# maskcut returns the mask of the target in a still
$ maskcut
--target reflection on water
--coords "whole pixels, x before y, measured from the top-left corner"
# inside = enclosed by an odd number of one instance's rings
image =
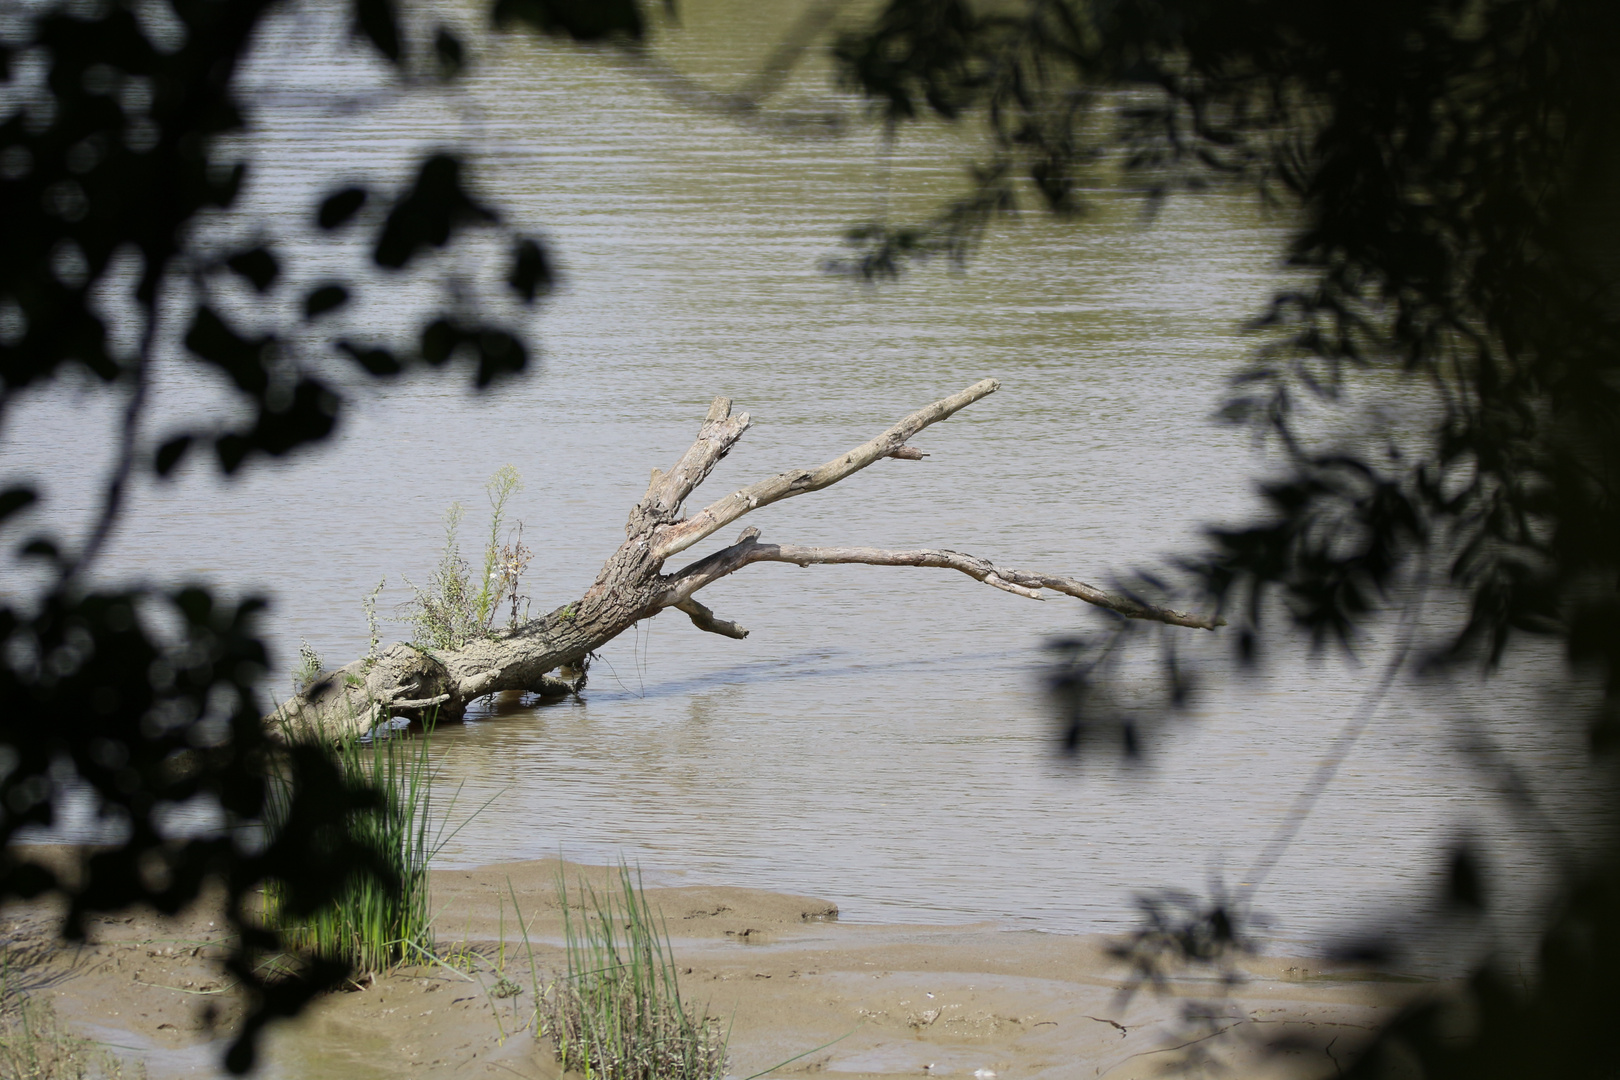
[[[334,446],[226,487],[194,469],[179,484],[142,490],[109,556],[107,573],[254,583],[274,594],[272,630],[287,669],[302,638],[336,664],[365,651],[361,598],[386,574],[382,613],[433,566],[443,508],[467,500],[476,534],[483,478],[512,462],[528,482],[511,506],[537,553],[529,585],[539,611],[578,596],[615,545],[651,467],[666,467],[689,443],[713,394],[728,394],[757,424],[704,489],[712,497],[784,468],[820,463],[924,403],[992,375],[1005,389],[919,438],[925,462],[885,461],[835,488],[751,516],[770,541],[948,546],[1008,563],[1092,576],[1195,543],[1200,524],[1244,511],[1257,458],[1243,439],[1205,419],[1250,343],[1235,329],[1267,296],[1280,232],[1240,199],[1212,196],[1173,203],[1150,229],[1130,201],[1102,198],[1089,221],[1058,224],[1039,217],[1002,229],[967,274],[937,268],[881,290],[855,287],[818,271],[843,229],[883,206],[920,213],[959,183],[961,141],[945,130],[908,137],[885,166],[869,131],[834,140],[780,139],[670,99],[664,87],[606,58],[515,38],[490,43],[464,88],[389,105],[380,67],[341,48],[314,64],[275,49],[325,25],[308,7],[288,14],[253,72],[255,122],[269,139],[251,174],[250,205],[276,229],[303,234],[307,209],[329,180],[394,177],[425,146],[462,145],[480,154],[479,182],[511,219],[552,241],[567,282],[537,320],[543,365],[533,378],[476,399],[450,380],[417,380],[368,392]],[[1090,618],[1076,601],[1029,602],[935,570],[761,565],[718,584],[703,599],[753,632],[741,643],[703,634],[668,614],[607,647],[583,699],[536,707],[498,701],[437,738],[442,774],[468,808],[494,800],[445,850],[454,865],[551,855],[606,862],[621,853],[652,871],[829,896],[854,920],[1008,919],[1055,929],[1112,929],[1129,922],[1134,889],[1238,880],[1353,704],[1357,675],[1298,656],[1211,696],[1147,771],[1063,767],[1054,761],[1037,669],[1042,642]],[[1495,828],[1502,817],[1432,710],[1387,706],[1262,895],[1282,935],[1319,934],[1438,879],[1437,837],[1453,827]],[[63,392],[14,422],[7,471],[71,473],[49,510],[62,523],[83,518],[105,447],[84,440],[100,421],[89,405]],[[791,10],[732,2],[682,4],[687,30],[669,53],[678,68],[724,88],[756,66]],[[1509,726],[1501,735],[1548,772],[1585,768],[1574,716],[1565,737]],[[1468,687],[1452,707],[1488,719],[1537,692],[1531,667],[1491,687]],[[386,329],[402,317],[382,290],[357,303],[350,331]],[[1510,833],[1496,856],[1511,875],[1533,864],[1535,839]],[[196,408],[201,391],[160,382],[159,410]],[[829,102],[813,69],[795,78],[788,101]],[[305,238],[302,253],[319,264],[325,241]]]

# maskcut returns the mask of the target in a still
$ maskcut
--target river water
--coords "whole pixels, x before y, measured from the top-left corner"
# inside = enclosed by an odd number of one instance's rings
[[[652,467],[668,467],[690,442],[712,395],[727,394],[756,424],[700,493],[699,504],[783,469],[821,463],[923,404],[991,375],[1003,389],[915,440],[928,459],[884,462],[831,489],[749,517],[774,542],[946,547],[1094,579],[1195,545],[1201,525],[1245,513],[1264,454],[1209,416],[1254,342],[1239,329],[1276,286],[1283,225],[1235,194],[1173,200],[1151,225],[1129,197],[1101,195],[1087,220],[1059,224],[1036,214],[997,229],[966,272],[931,266],[896,284],[867,289],[821,272],[845,228],[878,212],[921,214],[959,187],[969,144],[945,129],[908,134],[890,153],[812,61],[777,101],[789,111],[841,110],[856,124],[840,139],[792,136],[704,108],[655,71],[600,53],[473,31],[475,73],[457,92],[392,95],[383,69],[333,37],[329,15],[301,7],[275,26],[247,80],[261,143],[248,193],[249,219],[295,235],[310,277],[343,256],[305,225],[313,200],[335,181],[394,178],[424,148],[448,144],[477,153],[479,187],[508,217],[549,240],[566,282],[532,325],[543,355],[529,378],[476,396],[454,377],[418,378],[359,397],[334,445],[224,485],[193,465],[176,484],[141,488],[102,573],[244,584],[269,591],[277,665],[290,671],[302,640],[335,664],[365,651],[362,598],[384,576],[384,634],[404,636],[393,609],[434,565],[443,509],[456,499],[470,506],[464,542],[476,549],[485,477],[510,462],[526,481],[511,507],[536,555],[527,584],[537,611],[577,598],[615,546]],[[1254,678],[1217,687],[1142,769],[1059,763],[1040,675],[1043,642],[1096,622],[1078,601],[1031,602],[937,570],[756,566],[706,591],[707,604],[753,631],[744,642],[702,634],[671,612],[606,647],[583,697],[550,705],[496,702],[436,736],[442,793],[460,787],[455,820],[482,806],[446,843],[440,859],[456,866],[561,854],[584,862],[626,858],[663,877],[813,893],[838,901],[846,919],[895,922],[991,920],[1063,932],[1129,927],[1138,889],[1237,884],[1355,706],[1371,672],[1285,654]],[[1460,687],[1444,711],[1399,694],[1382,709],[1257,900],[1281,940],[1316,942],[1439,887],[1444,843],[1467,832],[1485,836],[1514,912],[1531,903],[1540,840],[1511,823],[1480,774],[1458,752],[1458,715],[1485,723],[1566,801],[1588,783],[1577,715],[1554,732],[1525,718],[1556,665],[1532,656],[1494,682]],[[55,497],[46,517],[66,528],[83,517],[106,450],[85,437],[107,419],[94,399],[63,389],[34,398],[8,431],[7,471],[49,472]],[[691,2],[660,57],[685,77],[725,89],[755,69],[792,14],[773,5]],[[157,388],[158,416],[230,409],[225,398],[170,378]],[[378,291],[347,317],[358,332],[396,326],[405,309]],[[464,260],[435,264],[435,275],[479,274]]]

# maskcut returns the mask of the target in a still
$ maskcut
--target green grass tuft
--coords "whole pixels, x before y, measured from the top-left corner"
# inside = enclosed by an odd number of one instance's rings
[[[726,1040],[713,1020],[688,1010],[678,993],[677,970],[664,925],[654,916],[637,875],[621,863],[618,887],[600,895],[582,883],[578,892],[585,912],[578,924],[569,913],[565,881],[558,880],[563,903],[567,969],[540,1004],[542,1030],[554,1041],[561,1067],[591,1080],[717,1080],[725,1074]]]
[[[420,962],[433,956],[434,946],[428,888],[428,864],[449,837],[432,827],[432,772],[429,761],[431,726],[418,737],[380,729],[372,740],[352,737],[324,747],[345,778],[373,783],[382,795],[380,808],[356,815],[350,824],[351,834],[377,854],[397,877],[401,887],[394,891],[368,874],[357,876],[335,902],[302,919],[294,920],[282,910],[280,894],[273,888],[266,892],[266,920],[282,929],[293,947],[347,962],[360,972],[383,972],[405,962]]]

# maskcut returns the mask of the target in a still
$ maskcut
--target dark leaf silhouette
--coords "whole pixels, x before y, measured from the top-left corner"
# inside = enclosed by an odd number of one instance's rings
[[[404,267],[421,249],[441,247],[448,243],[455,229],[470,223],[495,221],[495,215],[472,200],[461,184],[461,160],[447,154],[436,154],[424,161],[413,186],[396,204],[387,217],[375,248],[374,259],[379,266],[394,269]]]
[[[499,27],[519,21],[543,33],[569,37],[581,41],[595,41],[615,37],[639,40],[646,29],[637,0],[495,0],[493,7],[494,20]]]
[[[390,62],[397,64],[404,59],[404,51],[397,16],[392,0],[355,0],[355,28]]]
[[[322,286],[310,292],[306,297],[304,303],[304,313],[306,318],[312,319],[331,311],[347,303],[350,297],[348,289],[340,284],[333,283]]]
[[[32,488],[21,486],[12,486],[0,491],[0,523],[8,518],[31,505],[37,501],[37,494]]]
[[[180,435],[165,441],[156,453],[154,461],[154,471],[160,476],[168,476],[181,462],[192,445],[193,437],[189,435]]]
[[[359,187],[348,187],[334,193],[321,202],[317,215],[317,222],[322,229],[334,230],[347,223],[364,205],[368,197],[367,189]]]
[[[334,428],[341,399],[316,379],[305,377],[280,396],[268,398],[250,429],[223,435],[215,442],[220,464],[226,473],[234,473],[253,451],[279,457],[300,446],[325,438]]]
[[[544,248],[535,239],[523,238],[514,249],[512,270],[507,280],[509,285],[522,297],[525,303],[532,303],[537,296],[549,292],[553,285],[553,277]]]
[[[1447,898],[1450,903],[1469,911],[1476,912],[1484,911],[1486,904],[1486,892],[1485,877],[1477,855],[1469,847],[1461,847],[1451,854]]]
[[[257,291],[263,293],[271,287],[279,274],[279,263],[268,249],[261,246],[231,256],[227,261],[229,268],[250,282]]]
[[[441,72],[445,78],[453,78],[461,73],[466,64],[465,49],[460,39],[445,26],[440,25],[435,32],[434,43],[435,56]]]
[[[403,371],[403,366],[391,351],[383,348],[361,346],[347,341],[339,342],[338,348],[352,358],[364,369],[372,375],[381,376],[395,375]]]
[[[268,389],[269,373],[266,366],[267,352],[272,342],[267,338],[247,338],[239,335],[210,308],[204,307],[197,311],[192,326],[185,339],[186,347],[199,357],[215,365],[231,378],[238,388],[252,395],[261,395]]]

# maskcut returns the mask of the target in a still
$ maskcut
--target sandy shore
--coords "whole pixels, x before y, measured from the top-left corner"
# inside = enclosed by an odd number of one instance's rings
[[[833,901],[738,888],[649,888],[648,897],[668,922],[686,997],[730,1025],[730,1075],[741,1080],[794,1057],[772,1075],[1028,1077],[1141,1077],[1162,1075],[1190,1053],[1210,1053],[1247,1075],[1335,1075],[1335,1065],[1384,1016],[1424,986],[1370,979],[1356,972],[1322,970],[1317,962],[1261,958],[1245,961],[1243,983],[1228,992],[1213,980],[1173,982],[1165,995],[1144,991],[1122,1004],[1126,973],[1107,956],[1105,939],[1002,930],[993,926],[871,926],[840,924]],[[542,983],[562,964],[556,860],[434,872],[434,901],[440,945],[469,945],[480,957],[471,974],[444,967],[409,968],[323,1000],[303,1018],[272,1030],[259,1074],[277,1078],[496,1077],[554,1078],[560,1075],[550,1048],[521,1030],[530,1011],[529,966],[511,897],[521,906]],[[203,908],[171,921],[137,914],[98,920],[83,946],[44,946],[53,922],[43,908],[15,904],[0,911],[0,929],[14,951],[36,946],[22,983],[51,1001],[67,1026],[106,1045],[126,1062],[143,1064],[151,1080],[216,1075],[224,1043],[204,1022],[210,1006],[227,1026],[240,1009],[215,962],[224,934]],[[610,871],[569,865],[565,872],[602,886]],[[489,993],[503,974],[525,990],[505,999]]]

